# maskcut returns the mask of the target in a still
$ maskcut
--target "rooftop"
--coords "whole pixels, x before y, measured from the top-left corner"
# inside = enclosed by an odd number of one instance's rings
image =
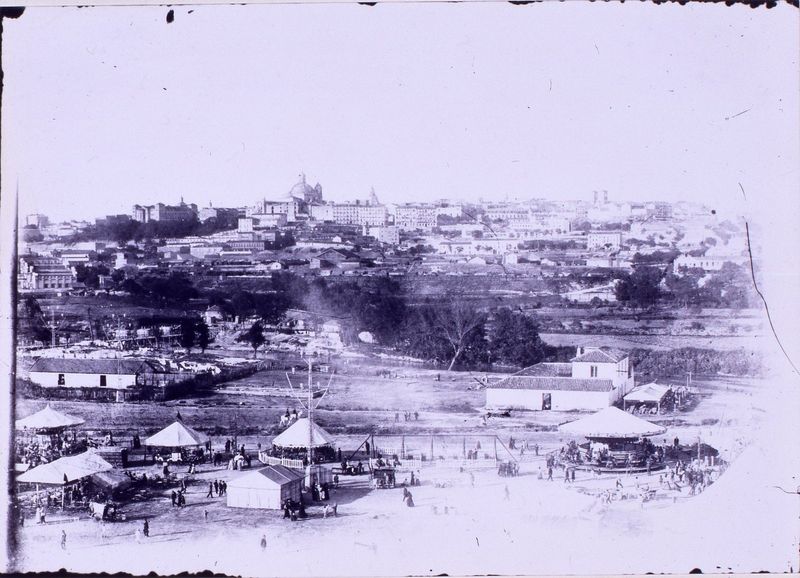
[[[152,372],[153,368],[149,363],[143,360],[127,359],[89,359],[47,358],[43,357],[36,361],[29,371],[34,372],[55,373],[102,374],[118,374],[133,375],[145,372]]]
[[[621,350],[608,347],[602,347],[598,348],[586,348],[584,352],[578,355],[570,361],[574,362],[607,363],[616,363],[628,357],[628,353]]]
[[[546,390],[563,391],[609,392],[613,387],[612,381],[607,379],[587,378],[557,377],[519,376],[515,375],[501,380],[487,386],[487,389],[507,389],[548,391]]]

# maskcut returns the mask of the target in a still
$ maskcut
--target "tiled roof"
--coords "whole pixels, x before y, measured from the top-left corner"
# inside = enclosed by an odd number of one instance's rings
[[[572,367],[570,363],[539,363],[524,369],[512,375],[515,376],[526,376],[549,377],[571,377]]]
[[[487,389],[505,389],[553,391],[574,391],[607,392],[613,388],[613,382],[607,379],[587,378],[512,376],[487,386]]]
[[[152,372],[153,368],[146,361],[130,359],[89,359],[47,358],[43,357],[36,361],[29,371],[34,372],[57,373],[100,374],[116,374],[133,375],[146,372]]]
[[[616,363],[628,357],[627,353],[621,350],[605,347],[600,348],[593,348],[589,349],[584,353],[573,358],[572,361],[582,362],[603,363]]]

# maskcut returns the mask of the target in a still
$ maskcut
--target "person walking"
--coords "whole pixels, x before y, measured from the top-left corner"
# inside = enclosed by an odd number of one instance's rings
[[[203,512],[204,518],[204,520],[207,524],[208,520],[208,510],[206,509],[204,509],[204,514]]]
[[[61,549],[64,550],[66,549],[66,545],[67,537],[65,530],[62,530],[61,536],[61,540],[60,545],[61,545]]]
[[[206,497],[208,498],[212,498],[214,492],[213,483],[209,482],[209,485],[207,495]]]
[[[323,507],[322,511],[323,513],[323,518],[326,519],[328,515],[330,509],[328,504],[325,504]]]
[[[332,510],[335,518],[336,517],[338,516],[338,503],[334,503],[332,507]]]
[[[260,545],[262,552],[266,550],[267,544],[267,542],[265,534],[262,534]]]
[[[149,522],[146,518],[143,524],[143,534],[145,537],[149,537],[150,533],[150,529]]]
[[[553,468],[552,466],[548,466],[548,471],[547,469],[548,474],[548,478],[547,476],[548,481],[553,481]]]
[[[171,503],[172,507],[175,507],[177,504],[177,493],[173,490],[171,493]]]
[[[510,493],[509,489],[507,485],[505,485],[504,492],[504,500],[506,501],[510,501]]]

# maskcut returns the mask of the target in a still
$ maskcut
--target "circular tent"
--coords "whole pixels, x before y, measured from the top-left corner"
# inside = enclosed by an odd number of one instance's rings
[[[589,416],[559,426],[559,430],[566,433],[578,434],[590,439],[638,439],[642,437],[662,434],[667,430],[663,426],[659,426],[611,406],[597,412]]]
[[[558,426],[561,432],[584,436],[589,442],[581,445],[571,442],[565,449],[564,458],[574,466],[597,468],[611,471],[615,470],[650,469],[663,467],[664,455],[660,448],[656,448],[646,437],[666,433],[666,428],[646,421],[612,406],[599,411],[589,416]]]
[[[83,419],[56,411],[48,404],[45,408],[27,417],[16,420],[15,426],[17,430],[29,430],[39,433],[45,434],[56,433],[68,428],[77,426],[86,423]]]
[[[322,428],[307,418],[300,418],[282,433],[272,440],[273,454],[283,457],[304,459],[310,443],[315,452],[315,463],[318,457],[328,461],[334,458],[334,438]]]
[[[187,426],[180,421],[176,421],[145,440],[144,445],[151,447],[174,448],[187,448],[203,446],[209,440],[208,436]]]

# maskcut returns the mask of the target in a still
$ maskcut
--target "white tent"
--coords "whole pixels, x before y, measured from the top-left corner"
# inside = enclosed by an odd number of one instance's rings
[[[644,436],[663,434],[667,428],[656,425],[611,406],[603,409],[589,416],[575,421],[560,425],[559,430],[566,433],[582,435],[588,438],[605,438],[634,439]]]
[[[642,385],[635,388],[624,397],[625,403],[653,403],[660,404],[670,391],[670,387],[653,382],[648,384]]]
[[[303,477],[302,473],[280,465],[274,465],[247,473],[229,482],[227,489],[227,504],[230,507],[262,509],[281,509],[283,504],[287,500],[300,501],[302,489]]]
[[[37,431],[48,431],[59,430],[83,424],[84,420],[80,418],[59,412],[51,408],[48,403],[45,408],[27,417],[16,420],[15,426],[17,430],[27,429]]]
[[[312,435],[312,447],[316,448],[334,445],[334,438],[327,432],[315,423],[311,426],[311,423],[308,418],[300,418],[296,422],[271,441],[274,447],[291,448],[308,448],[309,442],[309,428],[311,427]]]
[[[208,436],[185,425],[181,421],[177,421],[145,440],[144,445],[152,447],[177,448],[202,446],[209,440]]]
[[[62,485],[82,479],[98,473],[111,470],[113,466],[105,460],[91,451],[88,451],[78,455],[63,457],[51,462],[33,468],[20,475],[17,480],[21,482],[50,485]]]

